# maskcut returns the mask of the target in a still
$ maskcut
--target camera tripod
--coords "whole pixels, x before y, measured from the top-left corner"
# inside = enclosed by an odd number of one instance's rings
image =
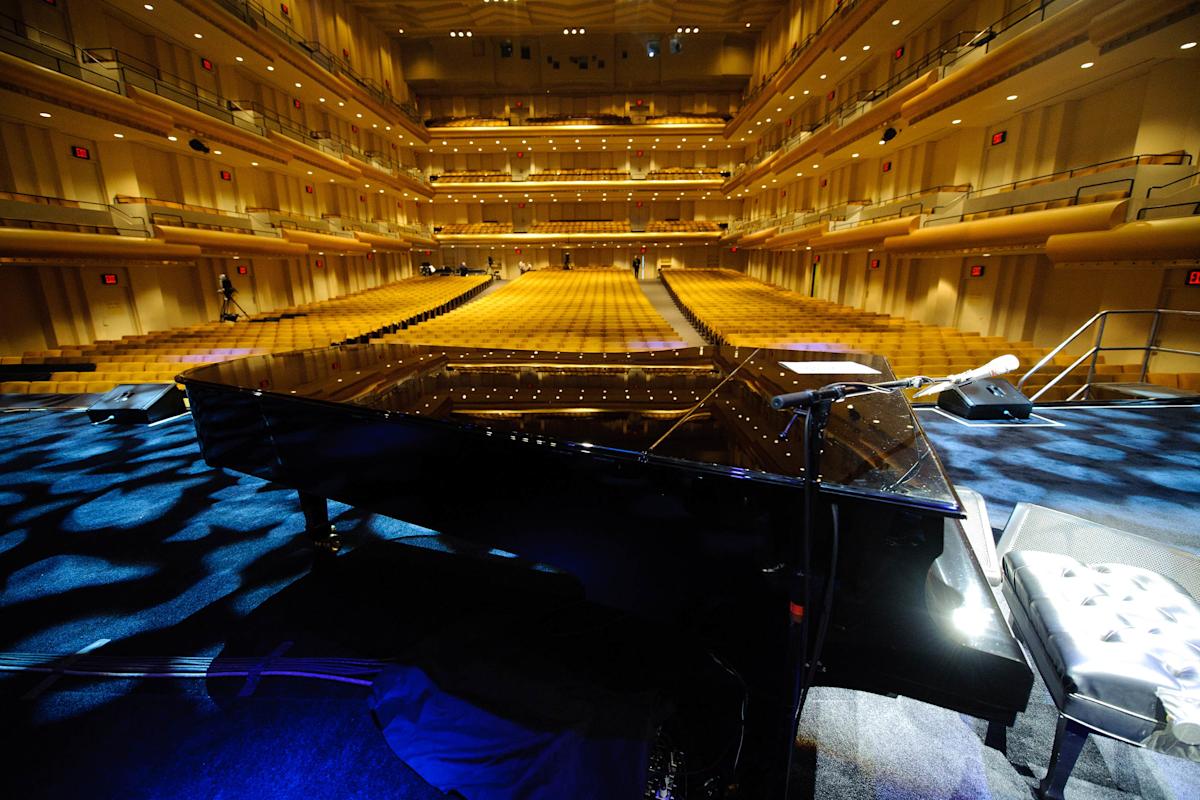
[[[239,317],[239,313],[234,313],[229,309],[235,308],[240,312],[240,316],[249,316],[248,312],[234,299],[234,292],[221,291],[223,298],[219,316],[219,321],[236,322]]]

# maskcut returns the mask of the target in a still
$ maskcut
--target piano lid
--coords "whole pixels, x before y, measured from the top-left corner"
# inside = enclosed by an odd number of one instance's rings
[[[376,410],[389,418],[427,420],[488,436],[503,435],[588,455],[659,462],[753,480],[800,485],[805,475],[801,419],[785,441],[779,438],[792,413],[769,408],[770,396],[848,380],[881,381],[894,377],[885,359],[869,354],[717,347],[602,354],[407,345],[344,345],[330,348],[251,357],[196,368],[181,375],[182,383],[215,385],[239,391]],[[823,491],[872,497],[955,516],[962,511],[936,456],[903,395],[878,393],[854,397],[833,406],[821,468]]]

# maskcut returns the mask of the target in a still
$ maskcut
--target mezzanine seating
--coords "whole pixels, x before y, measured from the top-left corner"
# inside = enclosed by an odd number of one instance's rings
[[[529,228],[530,233],[549,234],[597,234],[630,232],[630,225],[628,219],[618,221],[554,221],[540,222],[533,225]]]

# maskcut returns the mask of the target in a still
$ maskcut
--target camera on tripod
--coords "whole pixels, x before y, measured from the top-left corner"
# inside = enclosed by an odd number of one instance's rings
[[[223,298],[222,304],[219,314],[219,321],[236,322],[241,315],[250,316],[233,297],[238,292],[232,282],[226,274],[222,273],[219,277],[219,292]],[[237,309],[240,314],[233,312],[233,308]]]

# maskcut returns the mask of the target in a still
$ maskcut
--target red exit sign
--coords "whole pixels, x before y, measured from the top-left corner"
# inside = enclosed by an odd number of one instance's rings
[[[118,285],[118,277],[116,274],[108,273],[103,273],[101,276],[101,281],[103,285],[112,286]]]
[[[985,269],[984,265],[970,265],[969,272],[970,277],[975,278],[983,277],[985,273]]]
[[[1006,141],[1007,135],[1007,130],[1003,130],[993,134],[991,138],[991,145],[997,145],[1002,144]]]
[[[1200,287],[1200,270],[1188,270],[1186,277],[1186,286]]]

